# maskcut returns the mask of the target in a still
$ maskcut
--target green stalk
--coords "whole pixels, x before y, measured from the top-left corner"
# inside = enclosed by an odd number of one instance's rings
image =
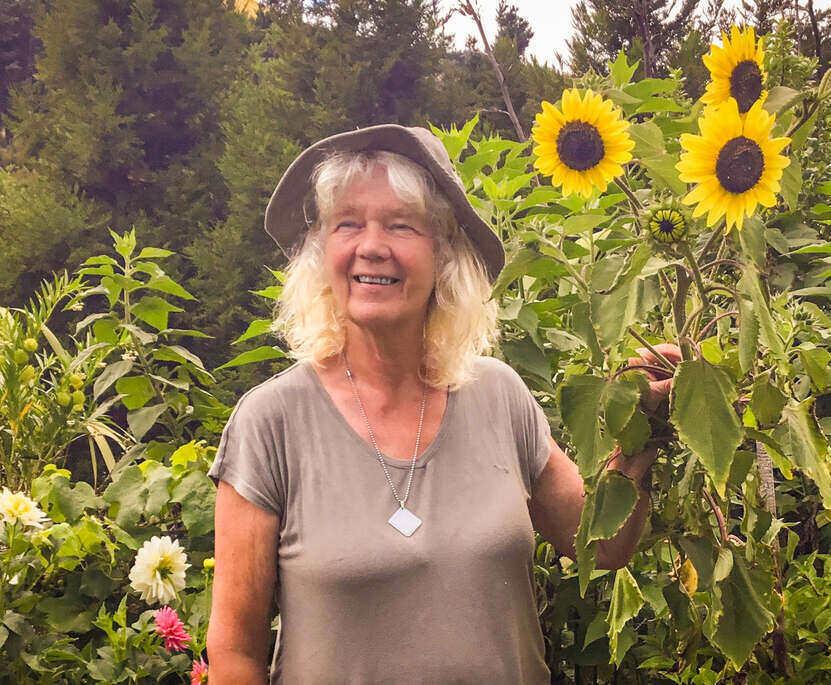
[[[699,265],[689,245],[683,241],[677,246],[682,255],[685,256],[692,270],[695,282],[704,308],[708,307],[710,303],[706,293],[706,290],[700,270]]]

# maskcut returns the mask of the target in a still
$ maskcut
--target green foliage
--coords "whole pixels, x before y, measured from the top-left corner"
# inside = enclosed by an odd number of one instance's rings
[[[570,445],[586,486],[586,500],[575,542],[577,564],[551,562],[545,542],[539,542],[536,570],[549,666],[567,682],[580,682],[586,666],[603,682],[612,678],[612,665],[633,679],[637,670],[649,681],[719,682],[740,672],[760,683],[773,668],[789,678],[795,668],[771,634],[784,607],[775,589],[778,567],[788,574],[790,556],[779,554],[778,535],[786,527],[804,530],[827,505],[829,423],[815,410],[818,397],[830,387],[826,367],[831,320],[825,314],[827,268],[800,291],[778,291],[775,256],[824,259],[827,244],[803,222],[800,201],[784,196],[794,209],[783,206],[764,212],[730,240],[694,221],[684,242],[667,247],[650,242],[642,210],[686,191],[675,170],[679,134],[692,131],[698,112],[683,97],[677,77],[632,81],[635,66],[620,56],[610,67],[609,79],[586,79],[633,118],[636,161],[617,183],[585,200],[530,181],[527,147],[497,138],[475,139],[471,123],[441,134],[474,202],[508,246],[507,264],[493,290],[499,298],[503,354],[537,392],[562,442]],[[653,511],[641,547],[628,569],[613,576],[594,568],[598,542],[613,536],[635,506],[635,487],[627,478],[607,476],[605,465],[616,443],[626,454],[642,450],[648,441],[661,447],[653,475]],[[624,363],[637,346],[662,340],[679,341],[685,361],[664,371],[675,378],[669,405],[647,413],[637,406],[643,389]],[[771,105],[794,131],[823,106],[823,92],[815,88],[793,96],[784,90],[773,93]],[[768,452],[777,471],[779,506],[770,510],[765,493],[772,486],[756,456],[759,449]],[[680,568],[688,558],[701,581],[690,595],[680,581]],[[808,651],[821,649],[822,637],[801,642]],[[802,101],[817,102],[819,109],[796,111]],[[806,154],[794,146],[794,168]],[[551,609],[559,601],[569,609]]]
[[[128,575],[142,542],[153,535],[187,535],[186,549],[191,566],[184,587],[173,603],[192,638],[188,647],[198,659],[205,645],[212,576],[210,569],[202,571],[202,561],[211,555],[213,526],[213,486],[205,474],[211,453],[203,444],[191,442],[182,447],[170,468],[152,461],[120,470],[100,497],[85,483],[70,484],[70,472],[48,464],[32,484],[32,495],[49,518],[42,531],[0,519],[0,670],[2,682],[107,683],[139,683],[180,682],[192,663],[186,654],[167,654],[155,629],[154,614],[130,587]]]

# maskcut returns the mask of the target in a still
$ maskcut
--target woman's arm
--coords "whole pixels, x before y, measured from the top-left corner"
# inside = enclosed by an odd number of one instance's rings
[[[584,484],[576,465],[559,446],[552,437],[549,460],[535,483],[529,508],[534,528],[560,552],[573,559],[575,555],[574,539],[582,513],[584,497]],[[629,518],[614,538],[598,542],[597,550],[597,568],[615,569],[626,565],[636,548],[648,511],[648,495],[639,486],[639,499]],[[649,448],[642,452],[623,459],[610,460],[609,468],[620,471],[634,480],[638,485],[655,458],[655,448]]]
[[[212,685],[265,684],[267,677],[270,631],[270,613],[277,572],[277,550],[280,520],[276,514],[256,506],[244,498],[228,483],[220,481],[216,500],[215,521],[215,555],[216,563],[207,646],[210,665],[210,681]]]

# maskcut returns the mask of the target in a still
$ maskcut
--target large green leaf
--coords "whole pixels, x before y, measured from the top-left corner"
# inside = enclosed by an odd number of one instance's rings
[[[648,241],[639,244],[628,256],[625,263],[608,290],[592,293],[590,303],[590,316],[596,330],[599,344],[606,349],[621,340],[627,327],[636,321],[642,314],[645,307],[644,292],[644,280],[640,276],[651,255],[652,247]]]
[[[245,332],[232,342],[232,344],[237,344],[249,339],[263,335],[270,332],[273,320],[269,318],[264,319],[256,319],[250,322]]]
[[[681,439],[696,455],[711,477],[719,493],[723,496],[734,454],[743,437],[743,430],[732,404],[737,399],[737,392],[727,372],[703,359],[696,359],[683,362],[677,366],[671,400],[671,417]]]
[[[235,367],[257,362],[285,358],[285,353],[281,350],[271,346],[261,346],[254,349],[239,354],[229,361],[217,367],[217,370],[227,368]]]
[[[125,406],[128,410],[133,410],[144,406],[148,401],[154,397],[155,391],[149,378],[145,376],[132,376],[130,377],[121,377],[116,383],[116,391],[123,396],[122,401]]]
[[[641,159],[641,161],[651,179],[660,187],[666,188],[678,195],[684,194],[687,189],[687,184],[679,180],[679,174],[676,168],[679,159],[677,155],[664,154],[656,156]]]
[[[585,478],[593,476],[604,458],[614,447],[612,438],[601,432],[601,418],[606,380],[597,376],[581,374],[569,377],[557,387],[557,391],[562,421],[570,433],[576,452],[576,461],[581,474]]]
[[[594,514],[594,497],[589,496],[585,499],[580,521],[575,538],[575,549],[578,568],[578,580],[580,596],[584,598],[592,573],[596,567],[596,549],[597,543],[588,540],[590,524]]]
[[[631,419],[637,406],[640,395],[640,390],[637,382],[624,379],[620,377],[606,384],[604,391],[604,407],[605,425],[611,435],[617,436]]]
[[[168,487],[171,477],[170,469],[156,462],[147,461],[140,466],[136,465],[125,467],[118,480],[108,486],[102,496],[111,506],[110,514],[115,516],[116,523],[123,527],[134,527],[142,516],[157,515],[170,499]]]
[[[127,417],[128,424],[136,440],[141,440],[150,428],[152,427],[167,408],[167,404],[163,402],[158,404],[143,407],[134,411],[128,412]]]
[[[110,385],[130,371],[133,365],[133,360],[127,359],[109,364],[96,380],[93,386],[93,396],[96,400]]]
[[[759,323],[762,342],[767,346],[776,361],[779,372],[789,376],[789,366],[782,341],[776,329],[767,300],[764,295],[759,277],[758,271],[753,264],[744,264],[743,269],[743,274],[737,285],[739,292],[749,295],[753,303],[754,313]]]
[[[171,312],[181,312],[185,310],[172,304],[162,298],[154,296],[146,296],[133,306],[132,311],[135,317],[155,328],[160,331],[168,328],[168,317]]]
[[[631,418],[624,428],[616,437],[620,445],[622,452],[626,455],[632,455],[643,450],[647,441],[651,436],[651,426],[647,417],[641,409],[636,409]]]
[[[636,581],[627,568],[623,567],[617,570],[615,578],[607,620],[609,628],[610,663],[620,664],[625,653],[619,642],[619,636],[626,623],[637,615],[644,603],[644,599]]]
[[[591,362],[599,367],[603,363],[603,353],[599,345],[596,331],[590,320],[588,303],[580,302],[573,307],[572,312],[572,329],[576,335],[582,339],[591,353]]]
[[[637,501],[637,488],[632,480],[619,472],[607,470],[599,479],[594,497],[594,510],[588,530],[587,541],[610,539],[619,531],[631,514]]]
[[[739,341],[738,346],[740,371],[744,374],[751,369],[756,358],[759,332],[759,325],[754,311],[752,301],[740,296],[737,303],[739,314]]]
[[[770,90],[763,106],[770,113],[776,114],[793,104],[802,97],[799,91],[786,86],[776,86]]]
[[[655,158],[665,153],[663,134],[661,130],[654,122],[648,121],[631,125],[629,131],[631,136],[635,143],[634,154],[636,158]]]
[[[799,352],[800,359],[806,372],[821,394],[831,383],[831,354],[826,349],[820,348],[815,348],[811,349],[801,348]]]
[[[781,190],[783,198],[791,211],[796,211],[798,208],[798,199],[802,186],[803,181],[801,163],[796,159],[791,159],[790,165],[784,169],[781,181]]]
[[[766,605],[763,598],[758,591],[756,585],[771,587],[774,579],[769,574],[759,571],[751,572],[742,554],[734,554],[732,568],[728,576],[718,584],[718,593],[719,616],[716,630],[710,637],[716,645],[731,661],[736,669],[740,668],[750,655],[754,647],[774,626],[774,615]],[[754,582],[752,575],[762,576]]]
[[[801,402],[791,399],[782,410],[782,421],[774,431],[774,437],[794,464],[812,478],[818,487],[823,500],[823,506],[827,509],[831,509],[831,473],[829,473],[829,446],[809,409],[815,398],[809,398]]]
[[[216,489],[211,480],[201,471],[196,470],[189,473],[177,484],[172,493],[171,500],[182,504],[181,518],[191,537],[197,537],[212,531],[214,522],[214,504]]]
[[[759,424],[773,424],[778,422],[783,408],[787,402],[787,398],[770,380],[770,371],[755,378],[752,389],[750,407]]]

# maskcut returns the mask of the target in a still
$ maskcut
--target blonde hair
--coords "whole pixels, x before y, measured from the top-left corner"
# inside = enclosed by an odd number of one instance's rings
[[[435,230],[435,252],[436,278],[424,328],[425,357],[421,375],[424,382],[433,387],[455,389],[473,379],[473,366],[476,357],[492,348],[498,337],[496,302],[490,299],[491,289],[484,265],[466,234],[459,226],[452,207],[427,171],[407,157],[385,151],[334,153],[316,166],[312,176],[316,216],[299,250],[292,256],[286,269],[282,294],[276,305],[273,330],[283,336],[293,358],[318,363],[343,351],[346,340],[343,315],[338,312],[331,288],[326,281],[323,260],[323,221],[334,210],[344,191],[357,177],[370,174],[377,166],[385,169],[391,187],[400,200],[417,208],[426,216]]]

